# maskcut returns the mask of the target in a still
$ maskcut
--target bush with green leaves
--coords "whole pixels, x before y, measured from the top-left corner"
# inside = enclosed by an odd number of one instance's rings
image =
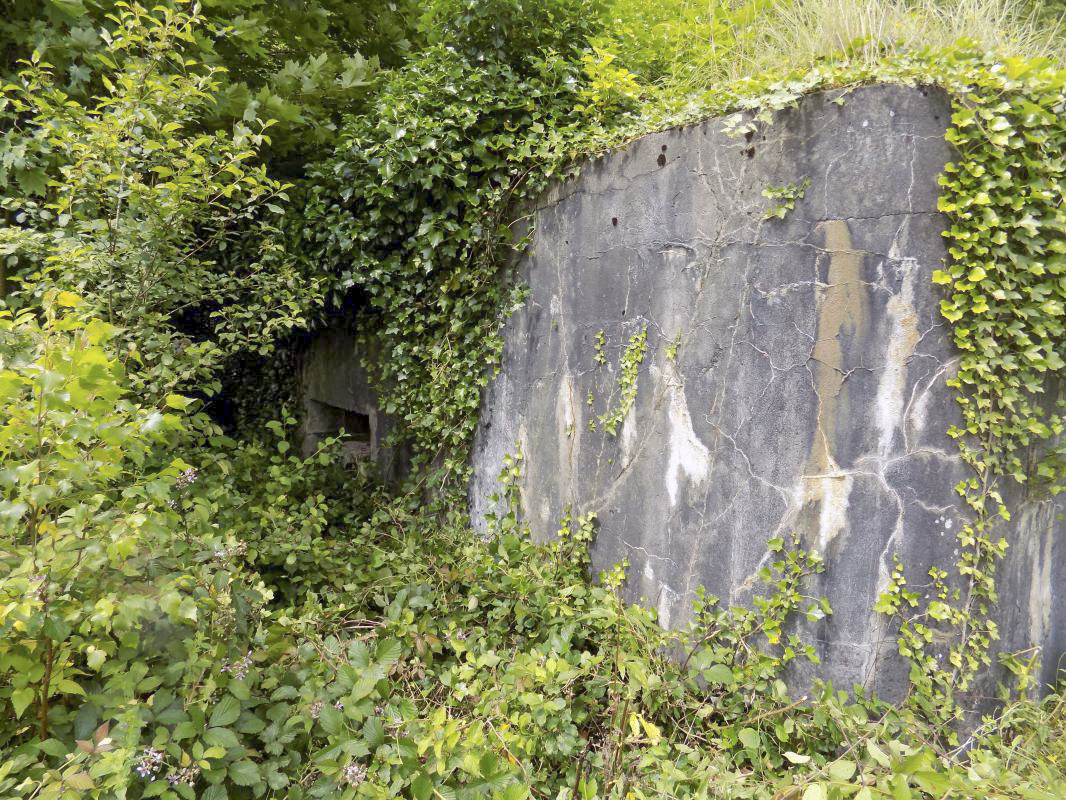
[[[3,399],[0,555],[5,576],[0,617],[0,670],[5,723],[0,738],[9,757],[3,785],[8,794],[36,787],[45,796],[57,796],[63,785],[119,789],[129,783],[130,760],[139,750],[140,729],[151,717],[153,706],[145,700],[162,685],[194,684],[245,640],[270,592],[263,584],[217,554],[237,546],[203,514],[192,513],[196,468],[167,452],[187,441],[180,413],[186,398],[171,394],[163,407],[141,406],[131,398],[124,368],[111,345],[118,331],[108,323],[85,317],[79,297],[54,290],[45,296],[41,311],[5,312],[0,322]],[[96,736],[95,750],[74,743],[114,724],[115,732]]]
[[[34,55],[0,97],[0,110],[10,122],[0,179],[4,192],[0,204],[12,221],[0,231],[0,253],[5,259],[8,304],[30,308],[50,286],[61,286],[83,294],[106,320],[121,327],[129,355],[140,367],[131,374],[140,388],[154,398],[176,389],[212,395],[219,387],[219,371],[226,358],[242,351],[267,352],[282,333],[307,324],[308,310],[321,301],[315,276],[301,274],[282,248],[277,227],[286,186],[268,177],[257,153],[266,142],[265,124],[254,119],[227,132],[202,132],[197,129],[219,86],[215,73],[181,54],[193,39],[197,19],[176,12],[149,13],[135,6],[118,14],[107,52],[94,55],[102,68],[102,93],[85,100],[74,99],[58,87],[51,68]]]
[[[389,78],[371,112],[346,118],[335,156],[311,169],[306,207],[289,248],[306,254],[316,268],[329,273],[340,291],[357,290],[366,303],[361,318],[366,351],[376,353],[369,367],[382,392],[384,412],[397,415],[415,448],[416,462],[441,462],[449,476],[462,475],[484,383],[499,359],[501,312],[516,299],[505,273],[524,237],[511,213],[547,183],[574,153],[586,119],[576,111],[579,82],[577,66],[551,54],[530,56],[520,70],[498,61],[476,61],[461,52],[442,46],[430,49]]]
[[[224,129],[241,120],[271,119],[276,121],[270,148],[273,168],[279,173],[298,174],[304,160],[316,153],[332,139],[341,110],[351,110],[363,104],[380,71],[403,63],[410,48],[420,41],[415,26],[419,5],[401,0],[384,4],[371,0],[316,0],[294,3],[283,0],[213,0],[204,4],[187,0],[165,0],[140,6],[187,13],[194,12],[199,22],[184,54],[216,71],[215,103],[196,121],[201,130]],[[108,54],[122,14],[138,5],[124,0],[5,0],[0,18],[0,76],[10,81],[22,68],[18,62],[37,50],[43,60],[55,66],[57,84],[65,93],[82,102],[100,91],[108,67],[98,57]]]
[[[312,602],[301,613],[275,609],[273,593],[246,564],[257,557],[232,521],[263,530],[280,518],[299,520],[306,498],[288,496],[273,483],[245,496],[235,491],[221,457],[195,467],[175,455],[196,446],[180,412],[190,401],[172,394],[161,409],[134,403],[122,364],[111,345],[117,329],[84,315],[85,303],[70,293],[50,292],[39,316],[29,310],[0,318],[0,384],[2,388],[0,554],[5,577],[0,604],[0,743],[7,757],[0,771],[0,797],[241,797],[285,789],[291,797],[351,795],[368,778],[384,788],[390,781],[419,779],[421,762],[404,757],[387,778],[367,760],[401,719],[413,741],[435,741],[437,713],[411,704],[389,675],[403,651],[397,639],[353,636],[345,621]],[[500,789],[515,781],[494,766],[491,753],[467,738],[433,763],[448,776],[458,763]],[[292,467],[314,476],[314,463],[296,460]],[[348,591],[366,573],[347,571]]]

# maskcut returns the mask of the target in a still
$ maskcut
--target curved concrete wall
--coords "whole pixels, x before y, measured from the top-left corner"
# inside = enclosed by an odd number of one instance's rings
[[[503,367],[487,391],[474,453],[471,504],[475,523],[482,524],[504,455],[520,447],[525,457],[521,508],[536,536],[551,536],[566,508],[598,514],[597,567],[629,559],[628,597],[655,606],[664,624],[682,625],[699,584],[729,603],[749,602],[771,538],[794,533],[825,555],[827,567],[810,591],[828,596],[835,613],[802,629],[823,658],[820,666],[792,676],[798,686],[816,674],[844,687],[859,683],[893,698],[906,687],[906,666],[896,655],[892,628],[872,607],[899,555],[912,587],[926,583],[929,565],[953,563],[962,510],[953,485],[967,473],[945,431],[958,417],[953,392],[944,386],[957,361],[929,274],[944,258],[943,219],[936,211],[937,177],[951,154],[943,135],[950,118],[949,101],[936,91],[883,86],[837,95],[813,95],[749,138],[727,135],[717,120],[649,136],[586,166],[579,178],[550,191],[537,210],[535,244],[520,267],[531,298],[506,324]],[[1032,502],[1019,509],[1009,533],[1013,544],[1002,578],[1004,647],[1043,647],[1042,675],[1049,680],[1066,639],[1059,603],[1066,553],[1054,505]],[[647,354],[639,368],[636,399],[615,436],[589,424],[620,405],[619,363],[630,337],[647,330]],[[811,187],[784,220],[762,218],[772,204],[761,191],[807,180]],[[598,331],[604,331],[606,364],[596,362]]]

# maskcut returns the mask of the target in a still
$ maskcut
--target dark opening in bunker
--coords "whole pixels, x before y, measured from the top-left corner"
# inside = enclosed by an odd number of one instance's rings
[[[315,400],[308,400],[308,429],[316,442],[328,437],[340,437],[343,462],[347,467],[374,457],[372,420],[369,414],[339,407]]]

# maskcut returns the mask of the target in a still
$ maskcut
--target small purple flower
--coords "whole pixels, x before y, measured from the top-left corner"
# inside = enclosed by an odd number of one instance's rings
[[[366,768],[357,762],[352,762],[343,769],[343,776],[348,785],[354,788],[359,786],[365,780],[366,774]]]
[[[151,747],[147,747],[143,752],[139,761],[134,770],[142,779],[148,779],[154,776],[161,768],[164,760],[164,753]]]
[[[178,477],[175,482],[175,489],[183,490],[195,483],[198,478],[198,472],[193,466],[188,469],[183,471]]]
[[[243,657],[235,662],[226,662],[221,668],[221,672],[232,674],[236,679],[240,680],[244,678],[247,674],[252,665],[252,652],[250,651]]]
[[[168,775],[167,780],[171,787],[176,787],[179,783],[184,783],[190,786],[194,786],[200,775],[200,767],[194,764],[182,768]]]

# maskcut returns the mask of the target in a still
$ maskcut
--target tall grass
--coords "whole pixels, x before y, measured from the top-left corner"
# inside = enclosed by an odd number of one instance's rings
[[[798,66],[846,50],[851,43],[861,40],[865,43],[850,52],[852,58],[873,60],[883,53],[947,46],[961,38],[972,39],[992,51],[1028,57],[1045,56],[1062,60],[1066,53],[1066,34],[1061,19],[1054,19],[1043,6],[1014,0],[801,0],[777,5],[758,27],[751,52],[744,54],[750,71],[776,66]]]
[[[1046,56],[1066,64],[1066,23],[1061,2],[1047,3],[1040,0],[748,0],[659,0],[617,0],[611,4],[617,18],[631,23],[618,28],[615,39],[620,61],[646,79],[675,91],[698,90],[771,71],[801,67],[825,58],[842,57],[869,63],[888,53],[947,46],[961,38],[973,39],[991,51],[1027,57]]]

